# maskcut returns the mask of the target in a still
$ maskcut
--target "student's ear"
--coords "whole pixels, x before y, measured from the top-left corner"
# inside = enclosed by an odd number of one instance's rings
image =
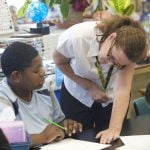
[[[20,77],[21,75],[19,71],[13,71],[11,74],[11,78],[14,82],[19,83],[20,81]]]

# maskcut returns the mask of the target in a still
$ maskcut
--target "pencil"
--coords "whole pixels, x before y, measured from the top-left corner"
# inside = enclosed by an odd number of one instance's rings
[[[51,124],[64,130],[66,130],[65,127],[62,126],[57,123],[56,123],[49,119],[44,118],[44,121],[49,124]]]

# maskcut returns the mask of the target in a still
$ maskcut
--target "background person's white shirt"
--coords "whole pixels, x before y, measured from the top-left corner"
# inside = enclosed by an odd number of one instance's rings
[[[92,81],[97,84],[102,88],[103,88],[101,82],[100,82],[97,70],[95,66],[96,58],[97,55],[98,57],[99,48],[99,44],[96,38],[96,28],[95,30],[96,23],[95,21],[91,21],[89,22],[84,22],[73,26],[64,32],[62,34],[59,38],[58,41],[57,50],[66,57],[71,59],[70,60],[70,64],[76,74],[84,78],[90,79]],[[64,76],[64,82],[65,86],[71,95],[73,96],[86,106],[91,107],[94,101],[89,92],[88,91],[66,76]],[[112,73],[111,79],[107,88],[106,92],[108,97],[109,97],[109,101],[105,103],[103,103],[103,106],[107,106],[112,100],[113,95],[112,94],[112,90],[114,78],[115,77]],[[103,70],[103,73],[105,77],[107,76],[107,72],[110,66],[107,64],[103,65],[101,65]]]

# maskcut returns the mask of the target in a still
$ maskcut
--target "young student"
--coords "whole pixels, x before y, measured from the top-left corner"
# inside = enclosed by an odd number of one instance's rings
[[[149,105],[150,107],[150,84],[149,82],[146,88],[145,97],[145,98],[147,102]]]
[[[53,92],[51,90],[50,92],[52,96],[43,95],[38,93],[35,89],[39,89],[43,86],[45,73],[43,69],[42,62],[41,58],[35,48],[31,46],[24,43],[18,42],[14,42],[6,48],[4,52],[1,57],[1,66],[6,78],[1,81],[0,88],[0,105],[0,109],[5,109],[6,107],[10,107],[14,109],[14,113],[16,113],[16,120],[23,120],[23,121],[28,132],[31,136],[32,145],[35,145],[45,143],[49,143],[55,140],[60,140],[65,137],[65,133],[69,135],[77,132],[82,131],[82,125],[75,121],[69,119],[65,120],[65,117],[60,107],[58,102],[55,97]],[[49,119],[64,126],[66,130],[65,131],[58,127],[52,124],[49,124],[45,122],[44,118]]]
[[[132,79],[133,79],[135,64],[146,55],[147,47],[147,41],[146,34],[141,24],[130,17],[114,15],[108,19],[104,19],[99,22],[94,21],[84,22],[73,26],[66,30],[59,38],[57,48],[54,53],[54,59],[56,66],[64,73],[64,83],[61,89],[61,107],[66,117],[79,121],[83,124],[83,129],[91,128],[94,126],[100,129],[100,131],[96,136],[96,138],[100,138],[100,143],[109,143],[119,137],[122,127],[123,121],[125,117],[129,103]]]

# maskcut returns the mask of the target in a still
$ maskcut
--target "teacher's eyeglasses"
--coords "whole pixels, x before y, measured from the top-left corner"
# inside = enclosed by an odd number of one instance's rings
[[[113,63],[113,65],[117,67],[117,69],[121,70],[126,67],[126,65],[122,65],[117,62],[115,58],[112,54],[112,50],[115,44],[115,42],[113,42],[110,47],[109,52],[108,50],[108,55],[107,56],[109,60]]]

